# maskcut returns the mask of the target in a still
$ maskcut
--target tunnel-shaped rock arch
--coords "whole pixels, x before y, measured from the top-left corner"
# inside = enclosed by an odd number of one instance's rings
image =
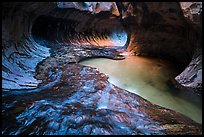
[[[108,12],[104,11],[94,15],[90,13],[81,11],[74,9],[59,9],[52,12],[58,15],[63,15],[64,12],[66,12],[66,16],[61,17],[45,16],[40,16],[36,19],[32,28],[32,35],[35,40],[38,44],[42,44],[42,41],[47,41],[43,43],[45,45],[49,43],[48,47],[53,44],[65,44],[69,45],[70,44],[83,46],[84,45],[103,47],[125,48],[128,44],[128,35],[123,27],[121,21],[120,23],[119,17],[115,16]]]
[[[127,48],[130,40],[129,32],[121,24],[119,17],[110,14],[110,12],[100,12],[93,15],[86,11],[82,11],[70,8],[66,9],[59,9],[55,2],[43,3],[30,2],[8,3],[2,3],[3,12],[2,29],[2,90],[2,134],[10,135],[27,134],[62,134],[66,135],[77,134],[128,134],[132,135],[145,134],[202,134],[202,126],[188,118],[174,111],[155,105],[139,96],[130,93],[113,85],[107,81],[109,77],[94,68],[82,66],[77,63],[82,59],[93,57],[107,57],[114,58],[120,54],[114,49]],[[102,45],[96,43],[99,41],[105,39],[119,40],[120,38],[116,35],[111,35],[112,31],[122,37],[127,32],[127,40],[120,46],[114,46],[110,45],[106,48]],[[101,109],[100,104],[104,97],[104,92],[110,104],[106,109]],[[63,28],[66,26],[70,31]],[[75,28],[71,26],[76,24]],[[84,32],[90,35],[87,36]]]

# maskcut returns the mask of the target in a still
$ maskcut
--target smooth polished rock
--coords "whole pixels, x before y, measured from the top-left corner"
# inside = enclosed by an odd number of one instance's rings
[[[101,135],[150,135],[181,134],[202,134],[202,126],[183,115],[179,113],[153,104],[139,96],[119,88],[108,82],[108,77],[94,68],[82,66],[76,62],[73,63],[63,58],[58,58],[57,50],[53,57],[45,59],[42,63],[38,64],[37,75],[37,79],[44,81],[37,87],[43,89],[39,92],[24,92],[24,94],[12,94],[3,97],[3,110],[2,114],[3,120],[2,130],[3,134],[21,135],[25,135],[29,134],[34,135],[52,135],[56,134],[71,135],[84,135],[88,134]],[[60,48],[66,49],[64,53],[66,56],[66,52],[76,57],[80,57],[80,54],[74,52],[76,48],[80,49],[80,47],[69,48],[65,46]],[[83,49],[84,52],[88,53],[84,55],[95,56],[99,54],[96,48],[90,52]],[[110,50],[109,55],[118,56],[113,52],[116,50]],[[51,81],[57,81],[49,87],[45,88]],[[104,51],[102,55],[107,56]],[[100,51],[106,50],[108,49],[100,49]],[[59,77],[59,81],[55,80]],[[17,107],[19,111],[15,111]],[[55,62],[53,65],[49,64]]]

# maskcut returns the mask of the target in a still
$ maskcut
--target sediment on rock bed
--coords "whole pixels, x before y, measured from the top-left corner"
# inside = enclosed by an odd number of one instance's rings
[[[115,135],[126,134],[142,134],[146,135],[151,134],[202,134],[202,129],[201,125],[184,116],[174,111],[155,105],[144,99],[134,94],[128,92],[113,85],[107,81],[108,77],[94,68],[79,65],[78,62],[83,59],[93,57],[106,57],[116,59],[123,59],[118,48],[112,47],[99,47],[96,43],[100,40],[108,37],[110,32],[104,31],[110,28],[114,28],[113,31],[118,27],[122,30],[127,28],[120,27],[120,18],[107,12],[103,12],[93,15],[87,12],[74,9],[63,9],[59,10],[54,2],[46,3],[31,2],[27,3],[16,3],[2,3],[3,16],[2,25],[2,86],[3,90],[2,95],[2,134],[6,135],[33,134],[37,135],[48,134],[56,134],[71,135],[76,134],[80,135],[91,134],[111,134]],[[76,39],[87,42],[87,38],[91,43],[78,45],[79,41],[65,43],[59,35],[52,35],[56,31],[61,35],[62,26],[60,31],[57,30],[57,25],[52,22],[56,28],[47,32],[43,25],[38,28],[35,21],[41,17],[45,17],[51,20],[63,20],[66,16],[62,17],[66,12],[76,16],[69,17],[86,28],[90,21],[95,28],[86,39],[82,34],[88,30],[79,26],[77,30],[73,29],[76,37],[79,32],[82,36]],[[103,28],[97,27],[109,20],[115,20],[115,23],[111,23]],[[99,25],[95,25],[91,19],[95,19],[101,21]],[[80,21],[86,17],[90,17],[86,24]],[[37,31],[31,31],[35,24],[39,30]],[[98,35],[97,39],[93,40],[91,36],[95,34]],[[49,23],[44,20],[43,23]]]

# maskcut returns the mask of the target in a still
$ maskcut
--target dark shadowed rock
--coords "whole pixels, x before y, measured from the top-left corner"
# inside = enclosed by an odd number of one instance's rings
[[[124,2],[118,2],[117,5],[118,5],[121,16],[124,16],[122,21],[127,30],[131,38],[129,43],[128,50],[137,55],[143,55],[161,57],[165,57],[183,67],[183,72],[175,78],[179,84],[182,84],[183,86],[195,89],[201,93],[202,87],[202,52],[201,48],[202,44],[202,2],[181,2],[180,4],[176,2],[136,2],[122,3]],[[128,7],[133,7],[130,12]],[[122,14],[126,11],[126,15]]]
[[[167,58],[175,62],[187,65],[190,61],[193,55],[194,47],[194,41],[196,41],[197,37],[195,30],[191,26],[185,19],[184,17],[179,3],[175,2],[130,2],[129,5],[133,6],[131,13],[126,16],[122,21],[127,30],[132,36],[129,46],[127,50],[135,52],[135,54],[146,55],[150,56],[163,57]],[[128,6],[124,4],[121,8],[128,9]]]
[[[179,83],[186,87],[193,89],[195,89],[194,91],[200,94],[202,94],[202,2],[181,2],[182,9],[186,18],[191,24],[195,29],[197,32],[198,38],[195,42],[195,45],[196,49],[193,56],[191,61],[189,64],[182,73],[175,78]]]
[[[17,95],[13,95],[11,94],[3,97],[3,119],[11,119],[12,116],[17,118],[8,124],[3,121],[3,130],[4,134],[58,134],[79,135],[92,134],[99,135],[103,134],[120,135],[134,134],[149,135],[160,134],[158,135],[167,134],[201,134],[201,126],[183,115],[174,111],[157,106],[152,104],[148,101],[136,95],[121,89],[111,84],[107,81],[108,77],[101,73],[96,69],[89,67],[82,66],[78,64],[71,64],[63,65],[57,63],[58,65],[47,68],[49,69],[37,71],[40,74],[46,74],[42,77],[37,77],[44,82],[39,85],[38,89],[44,87],[53,80],[57,82],[53,85],[39,92],[26,93]],[[50,64],[49,60],[53,62],[49,57],[43,64],[39,64],[39,68],[45,63],[44,67]],[[57,75],[62,72],[59,82],[55,80]],[[56,62],[60,62],[60,58],[53,58]],[[21,109],[14,113],[16,107]],[[70,61],[66,60],[64,63]],[[15,102],[13,99],[15,96]]]
[[[79,61],[87,58],[96,57],[106,57],[116,59],[122,59],[120,52],[116,47],[105,48],[92,44],[83,44],[89,42],[97,43],[99,40],[108,38],[108,32],[103,31],[113,26],[117,29],[120,23],[118,18],[107,12],[101,12],[95,15],[89,15],[90,13],[74,9],[62,10],[57,9],[56,3],[40,3],[34,2],[24,3],[18,2],[16,3],[2,3],[3,12],[2,31],[2,80],[2,90],[2,134],[7,135],[103,135],[150,135],[181,134],[198,135],[202,134],[202,126],[185,116],[176,112],[153,104],[137,95],[126,91],[115,86],[108,82],[108,76],[100,72],[95,68],[80,66]],[[88,25],[94,19],[103,20],[98,24],[102,24],[109,20],[114,20],[115,25],[110,22],[103,28],[95,26],[94,30],[101,30],[102,33],[95,33],[86,37],[83,35],[79,36],[77,32],[83,32],[87,29],[73,26],[80,22],[82,26],[88,27],[82,21],[86,19]],[[163,22],[162,17],[158,14],[150,11],[151,8],[146,5],[141,5],[147,10],[144,14],[149,14],[149,12],[161,22]],[[66,38],[63,32],[68,32],[66,27],[70,27],[74,36]],[[76,23],[72,23],[67,26],[61,25],[65,22],[71,20]],[[175,31],[175,28],[169,29],[165,26],[163,31]],[[43,22],[35,24],[36,20]],[[68,16],[70,20],[64,20]],[[38,29],[32,32],[32,28]],[[50,25],[55,27],[49,29]],[[51,20],[51,25],[47,17]],[[143,17],[142,21],[147,20]],[[170,12],[176,12],[171,9]],[[72,13],[67,16],[66,13]],[[155,19],[150,17],[151,21]],[[80,44],[83,40],[84,43]]]

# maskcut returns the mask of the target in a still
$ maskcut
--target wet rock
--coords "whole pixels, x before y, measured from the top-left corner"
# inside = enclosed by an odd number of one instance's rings
[[[105,88],[106,84],[107,83],[101,82],[99,81],[96,87],[97,90],[101,90],[101,89]]]
[[[94,68],[82,66],[77,63],[75,64],[68,64],[64,66],[58,65],[54,68],[50,68],[53,72],[62,69],[63,71],[60,81],[40,92],[32,93],[14,96],[18,104],[13,104],[12,108],[23,106],[22,109],[16,114],[13,113],[15,109],[7,109],[4,107],[3,119],[10,119],[11,115],[17,118],[9,124],[3,121],[3,134],[35,134],[39,135],[43,134],[83,135],[87,134],[102,135],[124,135],[131,134],[153,135],[157,134],[161,135],[166,134],[201,134],[202,130],[201,125],[196,123],[182,114],[176,112],[153,104],[146,100],[134,94],[121,89],[109,83],[104,75]],[[9,100],[13,95],[3,97],[3,102],[10,103],[14,101]],[[44,73],[48,76],[49,71],[45,70],[37,73]],[[44,77],[44,83],[48,83],[48,79]],[[50,63],[48,60],[43,63]],[[60,58],[52,58],[57,60]],[[68,60],[64,60],[65,63]]]
[[[163,57],[167,58],[182,68],[183,72],[175,78],[178,84],[171,83],[174,85],[182,84],[182,86],[195,89],[199,92],[201,92],[202,86],[202,64],[201,66],[202,58],[202,53],[201,49],[202,41],[202,2],[183,2],[179,3],[175,2],[163,3],[164,2],[156,3],[144,3],[146,2],[136,3],[131,2],[127,3],[119,3],[119,8],[120,14],[122,14],[122,10],[127,13],[125,17],[122,21],[124,25],[129,32],[131,36],[130,41],[128,48],[129,51],[134,52],[135,55],[145,55],[150,56]],[[134,8],[127,8],[131,6]],[[131,14],[127,14],[131,12]]]
[[[184,86],[190,88],[195,89],[195,93],[196,92],[200,94],[202,94],[202,53],[201,49],[197,49],[195,53],[191,62],[190,63],[182,73],[175,78],[175,80]]]
[[[183,86],[174,79],[170,79],[167,81],[167,84],[170,88],[175,89],[173,88],[178,89],[179,89]]]
[[[200,94],[202,94],[202,3],[198,2],[181,2],[182,9],[186,18],[190,20],[190,22],[192,25],[197,31],[198,38],[195,42],[195,45],[196,49],[190,63],[188,65],[182,73],[175,78],[175,80],[181,84],[182,86],[193,89],[194,92]]]
[[[175,2],[153,2],[149,3],[143,2],[130,2],[127,4],[122,4],[121,8],[126,12],[128,8],[130,6],[134,7],[128,9],[131,10],[131,14],[127,14],[127,16],[122,21],[129,34],[132,35],[132,39],[130,39],[130,43],[128,47],[128,51],[134,51],[135,54],[141,54],[141,55],[145,54],[151,56],[167,58],[172,61],[180,64],[187,65],[190,61],[193,55],[194,48],[195,43],[193,42],[197,40],[196,32],[193,27],[186,21],[179,3]]]
[[[3,90],[2,95],[2,134],[5,135],[88,135],[92,134],[97,135],[101,134],[122,135],[148,135],[179,134],[202,134],[202,126],[183,115],[174,111],[155,105],[144,99],[134,94],[116,87],[107,81],[108,77],[100,72],[96,69],[89,67],[81,66],[78,62],[83,59],[94,57],[122,58],[118,50],[110,48],[100,48],[92,45],[86,46],[84,44],[78,45],[75,40],[68,44],[47,41],[50,39],[43,39],[38,41],[31,36],[32,32],[30,32],[33,21],[42,14],[47,15],[53,14],[53,16],[61,18],[66,18],[66,10],[60,10],[60,12],[56,12],[56,3],[34,3],[3,3],[3,43],[3,58],[4,72],[8,72],[3,74],[4,78],[10,75],[10,71],[15,74],[14,77],[19,73],[25,73],[30,77],[18,76],[17,79],[21,77],[24,81],[34,77],[39,80],[34,87],[29,88],[27,81],[18,84],[22,84],[28,88],[23,89],[14,85],[17,89],[11,90]],[[71,18],[76,21],[83,23],[84,19],[90,16],[79,11],[69,10]],[[105,18],[110,17],[109,13],[100,12],[99,15]],[[34,64],[31,68],[23,69],[27,63]],[[19,63],[23,72],[17,70],[13,72]],[[77,26],[77,31],[84,29]],[[52,35],[51,40],[57,35]],[[47,33],[47,31],[43,31],[40,33]],[[20,60],[15,60],[17,56]],[[153,15],[160,18],[157,14]],[[52,27],[55,29],[60,27]],[[101,24],[105,23],[102,20]],[[56,26],[61,25],[57,23]]]

